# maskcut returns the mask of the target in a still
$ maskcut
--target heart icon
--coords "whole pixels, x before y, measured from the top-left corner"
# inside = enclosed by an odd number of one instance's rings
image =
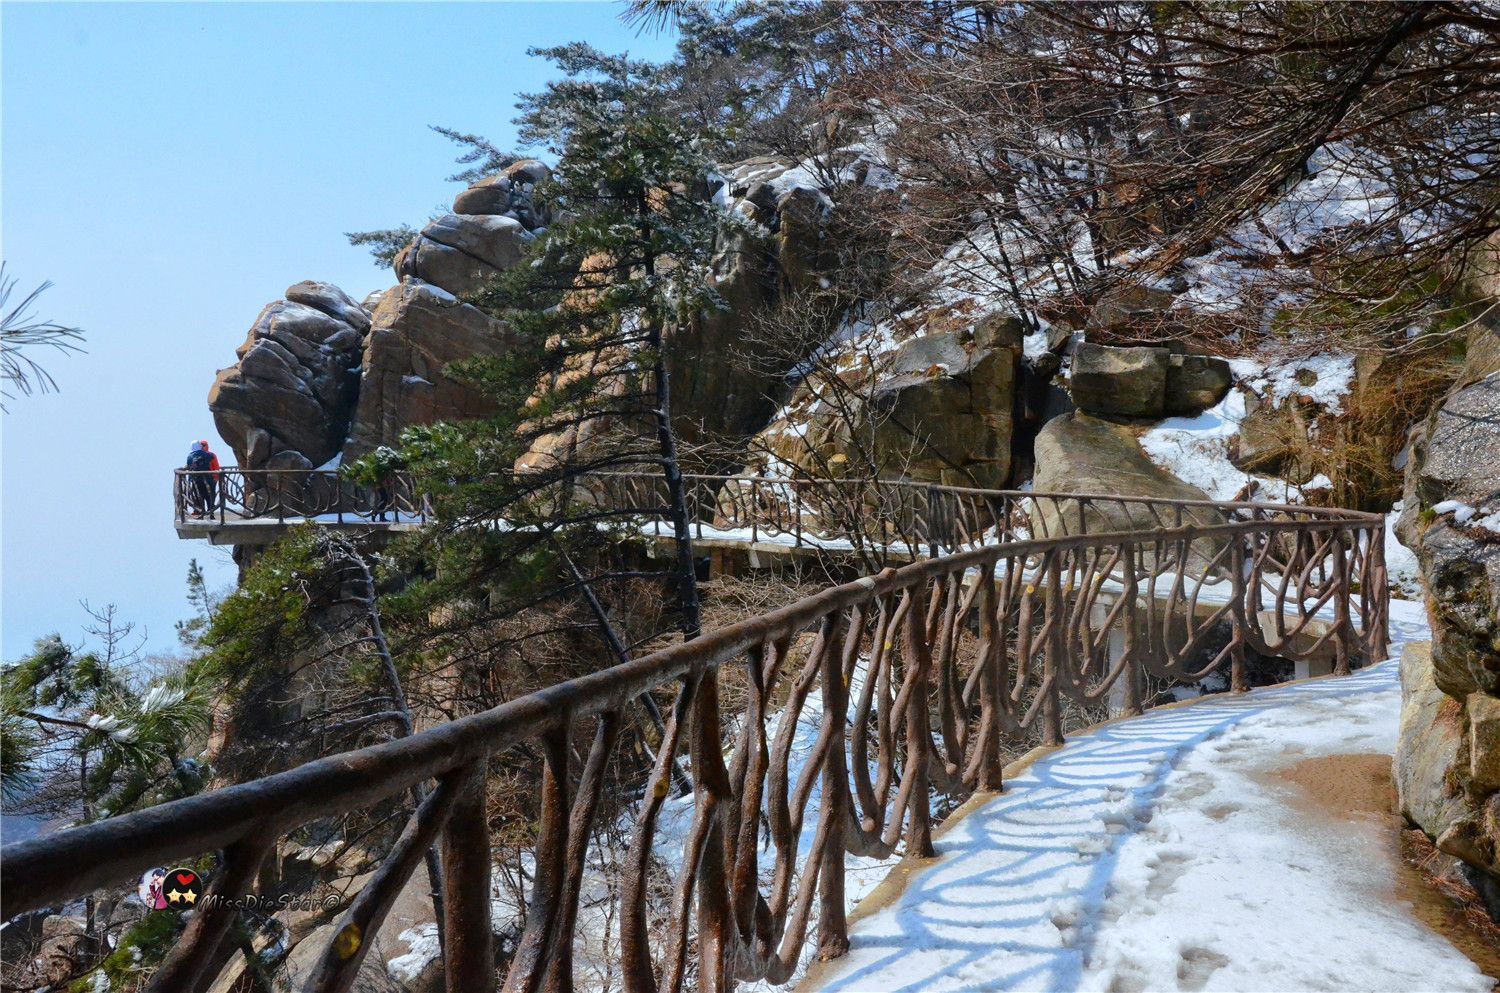
[[[188,885],[194,880],[194,876],[190,874],[177,873],[176,878],[181,885]]]

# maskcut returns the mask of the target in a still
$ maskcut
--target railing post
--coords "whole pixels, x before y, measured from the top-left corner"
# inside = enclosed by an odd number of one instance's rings
[[[699,863],[697,913],[698,937],[698,989],[707,993],[726,993],[733,985],[730,952],[736,931],[729,896],[729,879],[725,863],[724,805],[732,802],[733,792],[723,758],[721,717],[717,684],[718,670],[712,667],[704,675],[693,700],[693,725],[689,751],[695,783],[695,818],[708,820],[702,857]]]
[[[1061,726],[1060,684],[1063,668],[1067,663],[1064,624],[1065,607],[1062,590],[1062,549],[1055,548],[1050,551],[1047,578],[1048,589],[1044,602],[1048,639],[1044,649],[1043,745],[1058,746],[1064,742]]]
[[[1004,656],[1004,646],[1001,642],[1002,635],[998,629],[996,585],[994,563],[982,566],[977,580],[981,585],[979,602],[980,618],[980,651],[977,664],[984,666],[980,685],[981,715],[977,748],[984,750],[978,769],[977,790],[1000,792],[1003,788],[1003,763],[1001,759],[1001,716],[1003,708],[999,667]]]
[[[1247,632],[1247,627],[1251,620],[1248,611],[1245,570],[1246,565],[1245,548],[1247,537],[1236,534],[1231,536],[1231,594],[1233,605],[1231,609],[1232,640],[1231,645],[1231,690],[1236,693],[1247,692],[1249,688],[1245,669]]]
[[[941,531],[940,518],[941,512],[938,507],[938,491],[935,485],[929,484],[926,491],[927,499],[927,518],[929,553],[931,557],[936,558],[940,555],[938,536]]]
[[[571,717],[565,714],[555,728],[545,734],[542,741],[543,767],[538,838],[534,854],[534,872],[527,908],[527,925],[518,943],[504,987],[506,993],[537,993],[550,970],[554,973],[554,988],[571,987],[572,969],[572,934],[557,933],[567,870],[566,858],[569,846],[569,812],[568,733]]]
[[[905,665],[914,668],[914,686],[906,704],[907,772],[912,784],[908,804],[909,820],[906,853],[909,857],[930,858],[935,856],[931,838],[931,820],[928,764],[932,753],[929,707],[929,682],[931,655],[926,626],[927,594],[925,581],[918,581],[910,590],[911,601],[904,620]]]
[[[1128,716],[1137,716],[1143,712],[1142,686],[1143,674],[1143,662],[1137,649],[1136,628],[1138,620],[1137,613],[1137,604],[1139,597],[1139,560],[1136,544],[1128,541],[1124,546],[1125,571],[1127,580],[1124,594],[1126,598],[1125,610],[1124,653],[1127,660],[1122,677],[1126,679],[1124,713]]]
[[[846,755],[846,737],[848,690],[842,669],[844,641],[844,618],[841,610],[826,620],[828,644],[823,656],[821,679],[824,705],[824,726],[833,730],[833,736],[825,755],[822,773],[822,827],[826,830],[819,882],[820,908],[818,954],[824,960],[843,956],[849,948],[845,893],[846,829],[851,803]]]
[[[1337,632],[1334,638],[1335,654],[1335,675],[1348,675],[1350,671],[1350,644],[1353,632],[1350,616],[1350,581],[1347,557],[1348,551],[1344,530],[1340,527],[1334,531],[1334,583],[1335,623]]]
[[[1389,658],[1389,604],[1390,594],[1385,554],[1385,524],[1371,526],[1369,532],[1369,555],[1372,567],[1369,571],[1370,577],[1362,592],[1370,604],[1371,616],[1367,622],[1369,629],[1365,632],[1369,655],[1367,663],[1372,664]]]
[[[794,543],[795,547],[801,547],[803,540],[802,509],[802,501],[801,496],[794,487],[789,487],[789,497],[793,502],[794,523],[795,537]]]
[[[490,914],[491,888],[491,855],[486,813],[486,793],[485,760],[479,760],[460,781],[460,795],[443,833],[441,847],[445,931],[444,964],[447,990],[468,993],[494,993],[496,970],[493,953]]]

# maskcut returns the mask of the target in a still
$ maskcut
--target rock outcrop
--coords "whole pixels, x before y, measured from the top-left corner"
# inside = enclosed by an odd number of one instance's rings
[[[1158,419],[1164,415],[1167,374],[1170,354],[1167,349],[1154,347],[1114,347],[1085,342],[1079,345],[1073,357],[1071,384],[1073,400],[1078,409],[1091,414],[1149,419]]]
[[[1106,417],[1136,419],[1158,419],[1167,415],[1195,415],[1223,400],[1234,381],[1227,361],[1211,356],[1176,353],[1163,346],[1114,346],[1083,342],[1074,352],[1071,376],[1072,399],[1080,411]]]
[[[534,193],[550,172],[541,161],[528,159],[515,162],[500,174],[476,182],[454,200],[453,212],[431,221],[395,259],[395,274],[402,280],[414,279],[433,284],[459,296],[472,293],[521,259],[528,245],[551,219],[548,210],[537,202]]]
[[[752,359],[754,348],[749,339],[756,322],[769,313],[795,283],[782,266],[798,254],[792,234],[800,225],[789,214],[795,210],[792,193],[779,193],[774,183],[787,166],[772,159],[756,159],[726,172],[723,192],[754,225],[726,235],[715,252],[712,286],[724,307],[701,312],[671,327],[667,333],[667,360],[672,382],[674,424],[687,447],[742,439],[762,427],[773,411],[786,364]]]
[[[394,445],[404,427],[443,420],[479,417],[494,412],[488,399],[443,372],[450,363],[504,352],[507,342],[505,326],[444,290],[416,280],[408,280],[384,294],[375,312],[363,354],[360,392],[343,451],[346,459],[355,459],[382,445]]]
[[[1462,704],[1439,689],[1434,678],[1430,644],[1412,643],[1403,650],[1400,666],[1402,695],[1401,726],[1394,762],[1394,772],[1402,813],[1431,836],[1440,837],[1463,817],[1463,804],[1452,771],[1458,766],[1462,750]]]
[[[875,457],[888,470],[921,481],[986,488],[1004,488],[1009,474],[1016,380],[1021,348],[1020,330],[1015,322],[1000,320],[983,325],[968,343],[952,332],[914,339],[899,348],[871,394]]]
[[[538,160],[523,160],[470,186],[455,198],[452,212],[429,222],[393,262],[399,285],[368,296],[362,306],[330,284],[300,283],[261,314],[239,354],[240,362],[221,372],[209,399],[217,427],[243,467],[321,466],[338,454],[350,460],[397,441],[404,427],[445,419],[484,416],[490,409],[483,397],[444,372],[453,361],[503,353],[508,344],[504,327],[462,299],[517,262],[551,221],[551,211],[538,195],[549,172]],[[829,200],[782,160],[760,157],[724,169],[721,189],[703,192],[723,199],[753,223],[725,236],[715,255],[714,288],[724,303],[667,329],[668,364],[672,375],[674,419],[685,449],[731,451],[765,425],[784,396],[786,374],[801,356],[789,353],[778,362],[765,360],[750,340],[755,325],[792,293],[818,286],[836,257],[823,233]],[[695,467],[729,469],[722,460]]]
[[[1422,574],[1432,630],[1431,682],[1446,698],[1441,707],[1452,714],[1457,740],[1438,789],[1432,777],[1403,784],[1402,808],[1435,839],[1439,849],[1488,874],[1489,883],[1479,888],[1491,899],[1492,911],[1500,915],[1500,493],[1495,480],[1500,461],[1500,354],[1489,330],[1481,329],[1456,387],[1414,435],[1407,471],[1405,505],[1397,534],[1416,553]],[[1412,740],[1441,734],[1443,728],[1416,694],[1403,699],[1402,751],[1421,748]],[[1418,815],[1442,805],[1443,819],[1422,821]]]
[[[702,192],[726,203],[749,223],[722,234],[713,251],[711,287],[723,304],[671,322],[663,332],[671,384],[673,420],[689,469],[712,472],[732,471],[742,466],[745,443],[768,422],[788,391],[787,374],[837,326],[838,313],[801,315],[810,328],[821,332],[800,343],[767,320],[798,292],[821,286],[837,258],[826,237],[825,222],[831,204],[823,193],[809,187],[790,162],[762,156],[725,167],[716,187]],[[527,464],[544,464],[585,440],[572,430],[541,438],[526,459]],[[594,363],[594,356],[578,358],[579,371]]]
[[[1034,489],[1040,493],[1057,492],[1093,493],[1186,500],[1209,500],[1208,495],[1151,462],[1128,427],[1092,417],[1080,411],[1051,419],[1036,437]],[[1136,503],[1091,502],[1081,511],[1076,501],[1039,501],[1032,532],[1037,537],[1079,532],[1081,518],[1090,533],[1175,525],[1175,519],[1163,521]],[[1223,516],[1211,507],[1184,509],[1183,524],[1224,524]]]
[[[395,260],[399,285],[358,302],[328,283],[300,282],[262,312],[238,353],[239,362],[220,372],[208,398],[218,431],[233,450],[238,464],[247,468],[304,468],[321,466],[339,454],[353,459],[382,444],[393,444],[404,427],[445,418],[480,416],[488,411],[480,395],[443,373],[449,362],[500,352],[506,345],[502,326],[460,299],[517,261],[551,216],[535,197],[537,186],[547,178],[547,166],[536,160],[523,160],[459,193],[452,213],[431,222]]]
[[[1015,319],[995,313],[960,331],[944,331],[911,338],[879,358],[876,368],[862,364],[843,373],[840,388],[821,382],[827,371],[801,384],[782,420],[772,425],[762,437],[766,447],[785,462],[817,475],[878,475],[953,485],[1000,488],[1010,481],[1017,410],[1027,413],[1017,391],[1021,364],[1021,326]],[[1034,399],[1040,404],[1048,398],[1040,390]]]
[[[1315,473],[1309,459],[1297,457],[1308,445],[1316,412],[1292,397],[1278,405],[1252,392],[1245,396],[1245,414],[1239,425],[1236,447],[1232,451],[1231,460],[1235,466],[1247,472],[1277,475],[1296,485],[1307,483]]]
[[[329,461],[342,447],[359,387],[359,372],[364,339],[371,326],[370,314],[335,286],[309,281],[290,286],[284,299],[269,304],[257,318],[238,354],[237,364],[219,372],[208,398],[218,431],[234,452],[239,466],[264,468],[272,457],[284,452],[295,453],[314,467]]]

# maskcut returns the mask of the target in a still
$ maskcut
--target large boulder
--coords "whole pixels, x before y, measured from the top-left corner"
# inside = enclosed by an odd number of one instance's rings
[[[769,233],[747,230],[729,234],[715,255],[714,271],[709,283],[725,305],[701,311],[669,328],[667,350],[675,426],[687,447],[743,437],[761,428],[774,410],[776,395],[787,370],[785,356],[756,353],[748,340],[757,319],[771,311],[780,296],[780,280],[776,241]]]
[[[1248,392],[1245,397],[1245,413],[1240,423],[1230,455],[1233,465],[1247,472],[1277,475],[1296,485],[1304,484],[1312,478],[1314,471],[1309,459],[1298,456],[1307,450],[1315,413],[1292,397],[1279,405],[1253,392]]]
[[[1034,488],[1038,493],[1086,493],[1201,501],[1209,500],[1206,493],[1157,466],[1143,451],[1129,427],[1094,418],[1080,411],[1050,419],[1036,436]],[[1092,533],[1172,526],[1176,523],[1175,511],[1158,516],[1142,505],[1128,502],[1090,502],[1082,508],[1076,500],[1038,500],[1032,528],[1036,537],[1073,533],[1085,529]],[[1193,507],[1183,510],[1182,524],[1214,525],[1224,523],[1224,517],[1212,507]]]
[[[1105,417],[1131,419],[1156,419],[1166,415],[1195,415],[1222,401],[1234,381],[1228,362],[1214,356],[1180,353],[1163,346],[1117,346],[1083,342],[1076,349],[1073,357],[1071,387],[1074,402],[1081,411]]]
[[[1227,361],[1213,356],[1190,354],[1174,354],[1170,356],[1164,391],[1164,408],[1168,415],[1194,415],[1214,406],[1224,399],[1233,384],[1232,371]]]
[[[932,335],[911,340],[898,349],[871,394],[875,456],[885,470],[918,480],[984,488],[1003,488],[1009,475],[1015,387],[1021,346],[1019,328],[1010,322],[991,323],[977,339],[966,341],[957,333]]]
[[[343,452],[346,460],[357,458],[382,445],[394,445],[404,427],[441,420],[481,417],[494,412],[491,400],[444,374],[450,362],[503,353],[509,342],[504,325],[445,291],[419,281],[407,281],[384,295],[376,311],[363,355],[363,381]]]
[[[748,222],[722,234],[714,247],[709,283],[721,304],[672,321],[663,331],[671,386],[673,419],[689,468],[710,472],[730,471],[742,464],[743,445],[768,422],[790,390],[788,377],[797,365],[834,333],[841,315],[832,307],[809,305],[794,333],[768,320],[795,293],[823,286],[838,260],[825,230],[829,200],[786,160],[763,156],[727,166],[697,193],[723,202]],[[608,431],[601,422],[583,432],[571,429],[543,435],[521,462],[522,467],[545,465]],[[579,356],[573,366],[581,374],[599,364],[599,356]],[[599,388],[628,390],[615,376]]]
[[[342,444],[359,389],[359,365],[365,337],[371,326],[370,314],[332,284],[306,281],[288,288],[285,298],[265,307],[237,352],[239,362],[219,372],[207,398],[218,431],[243,467],[261,468],[277,453],[294,452],[316,467],[330,460]]]
[[[1410,463],[1412,503],[1406,506],[1403,531],[1418,556],[1431,600],[1434,625],[1434,663],[1438,685],[1451,695],[1462,696],[1477,690],[1500,696],[1500,532],[1500,501],[1495,488],[1495,472],[1500,463],[1500,371],[1453,392],[1429,419],[1419,453]]]
[[[550,177],[550,169],[538,159],[523,159],[512,164],[498,174],[479,180],[457,196],[453,204],[453,213],[467,215],[509,215],[515,217],[530,231],[542,227],[551,219],[546,209],[535,197],[538,188]]]
[[[1086,331],[1119,339],[1127,339],[1138,333],[1159,333],[1176,299],[1176,294],[1169,289],[1135,283],[1123,283],[1104,292],[1089,310]]]
[[[1085,342],[1079,345],[1074,353],[1071,374],[1071,389],[1074,402],[1079,410],[1091,414],[1115,417],[1157,419],[1164,415],[1166,383],[1171,353],[1164,347],[1117,347]]]
[[[1463,753],[1462,708],[1458,701],[1442,692],[1434,680],[1430,644],[1413,642],[1403,650],[1400,666],[1402,696],[1399,737],[1394,759],[1394,775],[1401,812],[1430,835],[1437,838],[1465,816],[1455,774]]]
[[[482,287],[520,259],[534,236],[515,218],[502,215],[470,215],[448,214],[429,223],[395,259],[395,270],[399,278],[425,281],[455,294],[469,294]]]
[[[394,268],[398,278],[424,281],[461,296],[475,292],[521,258],[531,242],[550,221],[550,213],[536,198],[537,189],[550,175],[548,168],[538,160],[524,158],[496,175],[479,180],[457,196],[452,212],[430,222],[395,259]]]

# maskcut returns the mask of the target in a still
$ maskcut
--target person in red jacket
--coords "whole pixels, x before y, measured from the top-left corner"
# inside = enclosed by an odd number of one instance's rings
[[[218,458],[210,449],[207,440],[199,440],[192,447],[185,466],[192,474],[189,481],[189,491],[195,517],[200,518],[210,515],[216,502],[220,467]]]

